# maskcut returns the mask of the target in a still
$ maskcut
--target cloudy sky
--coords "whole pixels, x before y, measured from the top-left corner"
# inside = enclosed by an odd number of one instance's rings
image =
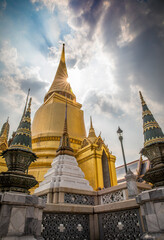
[[[164,96],[164,0],[154,0],[30,0],[0,0],[0,127],[4,123],[9,115],[11,125],[10,134],[16,129],[22,113],[28,88],[30,87],[33,99],[32,110],[32,116],[43,102],[44,96],[51,84],[56,71],[60,56],[63,41],[66,45],[66,60],[70,84],[79,102],[83,104],[84,115],[87,133],[89,126],[89,116],[92,115],[94,127],[97,135],[101,132],[102,137],[112,153],[117,157],[116,166],[123,163],[120,144],[116,132],[119,125],[124,130],[124,145],[127,162],[134,160],[139,158],[139,152],[143,145],[141,106],[138,91],[141,90],[148,105],[160,125],[164,130],[164,110],[163,106]]]

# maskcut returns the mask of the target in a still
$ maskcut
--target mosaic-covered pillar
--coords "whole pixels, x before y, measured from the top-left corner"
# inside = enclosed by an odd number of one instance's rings
[[[153,189],[141,193],[137,196],[136,201],[140,205],[141,209],[141,213],[145,231],[141,239],[157,240],[164,239],[164,135],[160,127],[149,109],[146,104],[140,91],[141,102],[143,111],[142,113],[143,121],[144,143],[144,147],[140,152],[149,159],[151,167],[145,174],[143,178],[145,181],[151,183],[153,187]]]

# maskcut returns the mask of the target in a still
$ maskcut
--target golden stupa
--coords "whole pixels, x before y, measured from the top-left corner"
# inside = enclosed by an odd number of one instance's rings
[[[6,163],[4,158],[2,158],[1,153],[7,149],[8,147],[8,141],[9,127],[10,129],[9,123],[7,118],[7,121],[3,124],[0,134],[0,172],[2,172],[7,170]]]
[[[32,126],[32,147],[38,158],[36,162],[31,164],[29,171],[29,173],[35,176],[38,182],[43,181],[45,175],[48,169],[49,169],[58,149],[63,130],[65,109],[65,104],[67,100],[68,122],[68,130],[70,138],[70,142],[73,149],[79,165],[85,174],[85,178],[89,181],[94,190],[106,187],[113,186],[117,184],[115,165],[116,158],[110,153],[108,148],[104,143],[100,135],[97,138],[91,121],[91,125],[88,137],[86,135],[85,125],[84,121],[83,112],[81,109],[82,105],[76,102],[76,97],[72,91],[70,84],[66,81],[68,77],[65,59],[65,45],[63,44],[62,52],[60,62],[53,82],[47,94],[45,95],[44,102],[35,114]]]

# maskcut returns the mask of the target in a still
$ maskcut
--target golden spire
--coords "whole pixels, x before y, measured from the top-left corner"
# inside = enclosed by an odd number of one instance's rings
[[[9,117],[8,117],[6,122],[3,124],[0,134],[0,144],[3,142],[7,143],[8,136],[9,132],[9,126],[10,128],[9,123]]]
[[[56,152],[56,156],[61,155],[69,155],[74,156],[74,154],[73,150],[70,146],[70,141],[67,129],[67,100],[66,102],[65,117],[64,125],[63,134],[60,140],[60,144],[59,147]]]
[[[90,130],[92,128],[93,130],[92,118],[90,115]]]
[[[73,93],[69,83],[67,81],[68,76],[67,71],[65,59],[65,44],[63,44],[62,52],[59,65],[53,82],[48,92],[45,96],[44,102],[45,101],[55,92],[59,93],[60,94],[70,98],[71,99],[75,99],[75,95]]]
[[[90,115],[90,126],[88,138],[93,142],[95,142],[93,141],[97,138],[95,132],[95,131],[93,127],[92,121],[92,117]]]

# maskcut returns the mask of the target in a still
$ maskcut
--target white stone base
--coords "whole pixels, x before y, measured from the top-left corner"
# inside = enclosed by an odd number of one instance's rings
[[[52,166],[44,176],[45,180],[39,184],[39,186],[35,191],[35,193],[37,193],[44,190],[52,188],[61,187],[66,187],[75,189],[88,190],[93,190],[93,189],[89,184],[88,180],[84,179],[84,174],[78,164],[75,157],[67,155],[58,155],[54,160],[52,164],[51,163]]]

